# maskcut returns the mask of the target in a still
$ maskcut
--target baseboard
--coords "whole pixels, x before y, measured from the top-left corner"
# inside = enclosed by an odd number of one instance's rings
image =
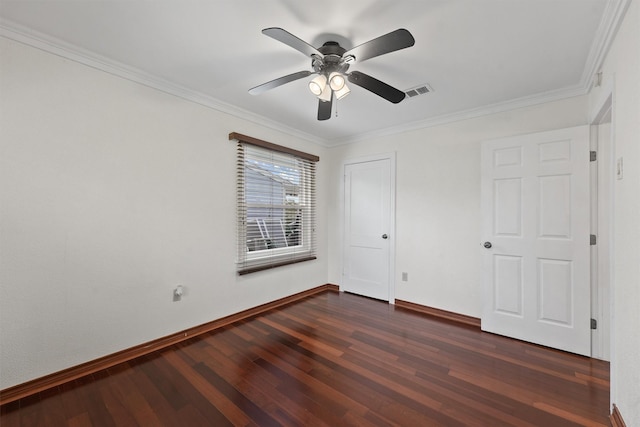
[[[310,296],[325,292],[339,292],[339,286],[330,284],[326,284],[252,308],[191,328],[148,342],[57,372],[0,391],[0,406],[96,372],[153,352],[201,334],[205,333],[241,320],[259,315],[271,309],[283,306]]]
[[[439,318],[479,328],[481,327],[481,320],[477,318],[444,310],[439,309],[401,300],[395,300],[395,306],[398,307],[418,312]]]
[[[613,409],[611,414],[610,419],[612,426],[613,427],[626,427],[626,424],[623,419],[622,416],[619,411],[618,407],[614,404],[613,405]]]

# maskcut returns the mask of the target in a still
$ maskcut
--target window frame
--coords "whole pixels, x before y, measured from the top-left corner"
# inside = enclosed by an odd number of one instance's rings
[[[315,163],[319,161],[318,156],[289,148],[237,133],[231,132],[228,139],[237,141],[237,220],[237,274],[242,275],[273,268],[316,259],[316,223],[317,209],[315,201],[315,192],[316,172]],[[303,241],[301,245],[254,250],[249,250],[247,234],[249,220],[247,210],[251,207],[264,207],[262,203],[252,203],[247,201],[246,188],[246,164],[247,152],[252,150],[266,150],[273,153],[274,157],[285,155],[296,162],[301,162],[300,175],[303,201],[296,208],[302,211],[302,224],[301,229]],[[286,210],[286,199],[282,204],[268,204],[268,208],[282,209]],[[287,238],[285,233],[284,238],[285,243]]]

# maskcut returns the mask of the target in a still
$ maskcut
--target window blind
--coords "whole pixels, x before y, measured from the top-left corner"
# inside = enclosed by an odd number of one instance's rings
[[[229,137],[237,140],[237,271],[241,275],[303,261],[316,259],[316,183],[315,170],[318,157],[238,134],[233,132]]]

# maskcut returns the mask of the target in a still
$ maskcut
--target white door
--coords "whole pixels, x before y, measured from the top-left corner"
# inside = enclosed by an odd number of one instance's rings
[[[584,355],[590,355],[590,259],[589,126],[571,128],[483,142],[482,153],[483,276],[484,294],[482,330]]]
[[[391,243],[394,238],[392,234],[392,171],[391,158],[356,162],[344,165],[344,224],[343,271],[342,290],[378,299],[389,301],[391,297],[390,285],[391,281]]]

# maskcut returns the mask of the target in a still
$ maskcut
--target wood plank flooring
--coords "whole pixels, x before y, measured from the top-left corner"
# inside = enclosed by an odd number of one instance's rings
[[[370,299],[344,293],[326,292],[214,331],[79,380],[3,406],[0,415],[0,426],[350,426],[609,426],[609,367],[608,363],[484,333],[475,328],[442,321]]]

